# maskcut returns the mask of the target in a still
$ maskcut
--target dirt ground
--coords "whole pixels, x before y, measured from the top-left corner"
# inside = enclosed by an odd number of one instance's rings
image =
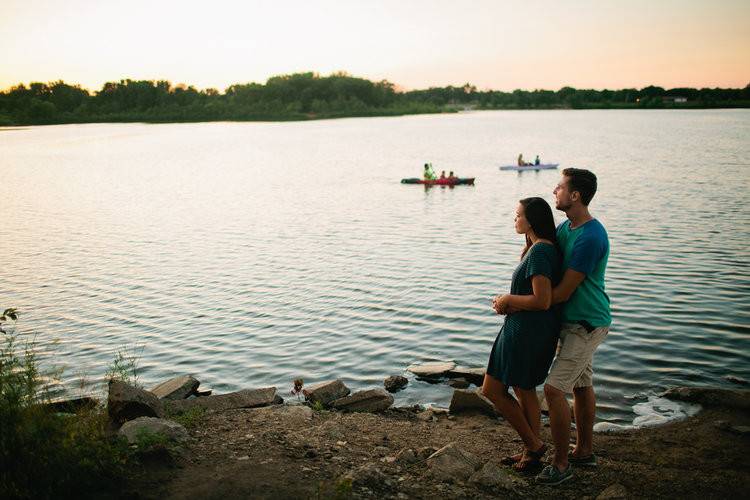
[[[629,498],[743,498],[750,489],[750,470],[747,459],[750,448],[750,437],[719,428],[718,420],[746,426],[750,424],[750,415],[740,410],[708,409],[687,420],[660,427],[615,434],[595,434],[595,452],[599,458],[598,468],[576,468],[574,479],[556,487],[535,485],[534,478],[513,473],[514,487],[489,489],[469,483],[436,481],[424,460],[405,466],[392,460],[401,449],[440,448],[451,442],[486,461],[492,461],[505,470],[511,469],[500,464],[501,458],[522,448],[513,430],[501,419],[480,415],[438,415],[434,419],[413,409],[391,409],[379,414],[348,414],[283,406],[260,409],[236,410],[206,415],[198,426],[190,430],[191,440],[174,462],[156,457],[132,472],[130,487],[122,496],[142,498],[184,498],[209,499],[254,498],[282,499],[294,498],[594,498],[616,482],[626,487]],[[353,486],[340,478],[355,470]],[[549,428],[543,429],[543,439],[550,444]]]

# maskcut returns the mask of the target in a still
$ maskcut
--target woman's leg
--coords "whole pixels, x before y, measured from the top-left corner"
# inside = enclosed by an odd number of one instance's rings
[[[521,408],[518,403],[508,392],[508,388],[500,381],[486,374],[484,380],[482,388],[482,394],[489,399],[508,422],[518,433],[528,450],[535,451],[542,447],[543,443],[532,430]]]
[[[541,438],[541,410],[537,394],[535,390],[528,390],[517,387],[512,387],[517,397],[524,415],[531,430],[537,438]]]

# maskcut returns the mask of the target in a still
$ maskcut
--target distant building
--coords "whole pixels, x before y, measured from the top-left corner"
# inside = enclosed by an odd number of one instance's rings
[[[665,103],[685,103],[689,100],[685,97],[679,96],[663,96],[661,100]]]

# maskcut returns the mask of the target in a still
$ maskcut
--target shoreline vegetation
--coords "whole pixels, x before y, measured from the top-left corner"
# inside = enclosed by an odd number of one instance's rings
[[[750,84],[740,89],[681,88],[667,89],[651,85],[641,89],[602,90],[563,88],[557,91],[546,90],[480,91],[468,83],[461,87],[450,86],[400,92],[393,83],[386,80],[376,82],[342,73],[321,76],[317,73],[307,72],[270,77],[265,84],[253,83],[231,85],[222,93],[212,88],[200,90],[184,84],[174,85],[164,80],[123,80],[105,83],[101,89],[92,93],[78,85],[72,85],[62,82],[20,84],[0,92],[0,126],[10,126],[118,122],[137,122],[158,123],[224,121],[292,121],[349,117],[392,116],[433,113],[447,113],[470,110],[632,109],[675,109],[750,108]]]
[[[409,380],[401,375],[388,376],[381,387],[352,392],[341,380],[329,380],[306,386],[301,379],[294,380],[291,394],[271,386],[215,395],[191,375],[176,376],[146,391],[138,380],[137,354],[119,350],[106,375],[102,401],[82,394],[73,399],[52,401],[49,389],[50,373],[41,369],[33,340],[16,330],[17,310],[10,308],[0,315],[0,426],[0,498],[53,498],[65,495],[86,498],[360,498],[592,498],[732,498],[742,496],[750,487],[746,467],[750,430],[750,391],[745,389],[672,388],[663,397],[701,405],[704,410],[694,416],[662,426],[594,434],[594,450],[600,460],[597,468],[576,468],[574,480],[555,488],[535,484],[533,475],[521,475],[501,465],[501,457],[517,452],[522,445],[515,432],[479,393],[484,368],[456,367],[454,363],[430,363],[406,368],[414,377],[455,387],[450,409],[415,406],[394,407],[392,392],[408,390]],[[546,425],[541,438],[552,442]]]

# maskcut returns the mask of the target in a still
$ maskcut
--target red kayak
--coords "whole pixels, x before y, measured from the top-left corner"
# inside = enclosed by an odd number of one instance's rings
[[[475,178],[457,178],[450,178],[430,180],[425,180],[421,178],[406,178],[401,180],[401,183],[406,184],[440,185],[473,185]]]

